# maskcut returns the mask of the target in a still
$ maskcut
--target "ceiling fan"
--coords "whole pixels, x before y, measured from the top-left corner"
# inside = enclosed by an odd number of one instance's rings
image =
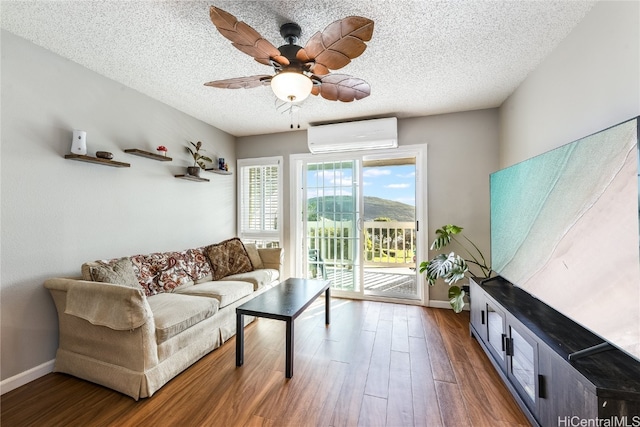
[[[328,100],[347,102],[364,98],[370,95],[370,86],[365,80],[344,74],[332,74],[330,70],[340,69],[364,52],[367,41],[371,40],[373,32],[374,22],[366,17],[350,16],[333,22],[322,31],[314,34],[304,47],[297,45],[301,32],[300,26],[294,23],[288,23],[281,26],[280,33],[286,43],[278,48],[264,38],[254,29],[231,14],[211,5],[210,10],[210,19],[221,34],[232,42],[233,46],[252,57],[258,62],[273,67],[275,75],[258,75],[207,82],[206,86],[229,89],[248,88],[270,85],[276,96],[283,101],[291,103],[303,101],[310,94],[319,95]]]

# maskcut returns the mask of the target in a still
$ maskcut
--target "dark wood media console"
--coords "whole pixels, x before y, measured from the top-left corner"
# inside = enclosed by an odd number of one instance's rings
[[[594,425],[590,424],[575,424],[581,420],[616,420],[624,423],[610,425],[640,425],[640,362],[615,347],[569,361],[569,355],[602,344],[602,339],[521,289],[500,278],[495,278],[480,285],[480,279],[470,280],[471,333],[479,342],[507,386],[533,425],[547,426]],[[621,322],[625,316],[621,307]]]

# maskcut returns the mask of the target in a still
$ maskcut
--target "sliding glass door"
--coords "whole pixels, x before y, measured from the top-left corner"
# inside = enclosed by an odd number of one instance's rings
[[[296,247],[295,274],[302,277],[331,279],[334,294],[364,298],[396,298],[416,300],[423,297],[416,270],[416,264],[420,243],[418,229],[420,212],[416,209],[420,150],[401,150],[381,153],[355,153],[336,155],[299,155],[292,158],[292,178],[296,191],[292,205],[296,219],[292,232]]]
[[[415,299],[419,297],[416,276],[416,197],[416,157],[390,158],[386,156],[378,157],[368,156],[363,159],[363,177],[362,194],[364,202],[363,219],[364,257],[363,261],[364,273],[364,290],[367,295]]]
[[[359,233],[356,227],[360,212],[359,191],[356,178],[359,164],[357,160],[342,161],[306,162],[304,169],[304,201],[303,206],[306,225],[303,229],[303,237],[307,255],[306,269],[308,277],[319,277],[331,279],[333,289],[351,292],[359,292],[360,260],[360,244]]]

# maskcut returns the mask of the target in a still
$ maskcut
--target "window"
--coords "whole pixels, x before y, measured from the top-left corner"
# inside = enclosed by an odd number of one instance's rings
[[[255,243],[259,247],[280,247],[282,239],[282,182],[281,173],[282,157],[272,157],[268,158],[246,159],[238,160],[239,179],[238,184],[238,196],[239,204],[238,213],[239,235],[240,239],[248,243]]]

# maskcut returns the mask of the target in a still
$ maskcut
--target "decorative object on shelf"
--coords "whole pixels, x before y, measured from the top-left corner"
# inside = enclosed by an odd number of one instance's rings
[[[222,170],[226,170],[225,167],[225,159],[223,158],[218,158],[218,169]]]
[[[64,156],[66,160],[67,159],[85,162],[98,164],[115,167],[130,167],[129,163],[120,162],[108,159],[94,157],[90,156],[74,154],[68,154]]]
[[[103,151],[98,151],[97,150],[96,155],[97,158],[106,159],[110,160],[113,159],[113,155],[111,152]]]
[[[86,138],[86,132],[81,130],[73,130],[73,133],[71,149],[71,153],[79,155],[87,155]]]
[[[214,173],[222,175],[232,175],[232,172],[231,172],[227,170],[223,170],[216,168],[206,168],[205,171]]]
[[[453,284],[464,278],[467,273],[471,274],[474,277],[482,277],[486,278],[490,277],[492,271],[479,248],[469,239],[465,236],[461,236],[472,246],[471,250],[454,236],[462,232],[463,228],[458,226],[449,224],[444,226],[436,231],[436,237],[429,249],[434,250],[440,250],[453,242],[464,251],[469,259],[465,259],[454,252],[439,254],[430,260],[422,262],[419,267],[419,272],[422,273],[426,272],[426,278],[430,286],[433,286],[438,278],[442,278],[449,286],[448,297],[451,306],[456,313],[461,312],[464,306],[464,297],[466,294],[465,290]],[[468,264],[472,264],[480,269],[481,274],[476,274],[470,271]]]
[[[167,156],[146,151],[137,149],[125,149],[124,152],[130,154],[151,159],[159,161],[172,161],[172,158]]]
[[[206,162],[212,162],[212,159],[200,153],[200,151],[202,148],[202,144],[201,140],[196,143],[189,141],[193,149],[188,146],[186,147],[189,152],[193,158],[194,162],[193,166],[187,167],[187,174],[198,177],[200,173],[200,169],[206,169]]]
[[[166,157],[167,155],[168,150],[165,146],[161,145],[156,148],[156,151],[157,149],[159,155],[162,155]]]

